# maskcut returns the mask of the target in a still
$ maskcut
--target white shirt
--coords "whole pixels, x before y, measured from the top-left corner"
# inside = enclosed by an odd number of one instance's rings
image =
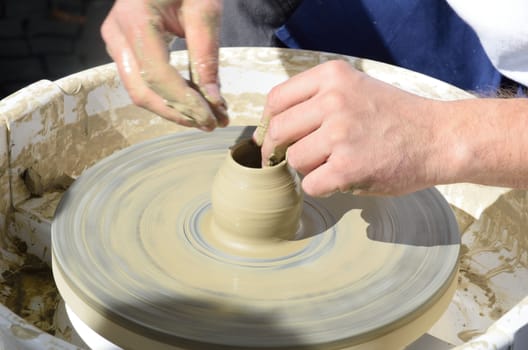
[[[528,0],[447,0],[450,5],[461,18],[473,28],[479,38],[484,49],[494,66],[505,76],[528,87]]]

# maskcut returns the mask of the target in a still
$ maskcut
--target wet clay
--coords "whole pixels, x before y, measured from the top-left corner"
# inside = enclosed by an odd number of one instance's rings
[[[459,236],[454,218],[446,202],[433,189],[397,198],[363,198],[341,194],[326,198],[304,197],[298,228],[293,236],[281,237],[288,249],[246,250],[247,254],[218,244],[218,233],[212,224],[211,187],[229,148],[241,135],[243,128],[228,128],[208,134],[188,132],[157,139],[124,149],[87,170],[71,187],[60,203],[52,228],[53,266],[55,279],[65,301],[80,318],[97,332],[123,347],[148,343],[150,348],[162,349],[187,348],[222,349],[273,347],[277,348],[304,349],[316,344],[320,348],[335,349],[367,343],[375,344],[378,339],[389,337],[395,346],[404,346],[424,333],[444,311],[455,288],[459,249]],[[403,330],[396,340],[388,336]]]
[[[502,273],[513,273],[516,269],[528,269],[528,218],[526,214],[528,206],[528,192],[523,190],[512,190],[499,198],[495,203],[484,211],[481,217],[466,231],[468,248],[466,246],[464,255],[469,263],[480,255],[487,252],[493,252],[497,254],[501,263],[485,271],[480,271],[477,277],[469,278],[483,288],[496,276]]]
[[[214,179],[211,190],[212,219],[209,228],[204,229],[206,239],[225,252],[235,255],[270,258],[287,254],[286,250],[291,248],[291,254],[298,250],[298,245],[290,243],[303,237],[295,237],[299,229],[299,224],[302,207],[302,192],[298,176],[288,165],[285,161],[275,166],[262,168],[261,163],[261,149],[252,139],[245,139],[232,147],[218,171]]]
[[[463,303],[459,310],[478,310],[478,315],[466,314],[461,312],[460,318],[464,320],[461,324],[462,328],[457,337],[464,342],[486,331],[493,321],[498,319],[519,302],[526,294],[525,283],[528,264],[528,221],[526,213],[528,212],[528,190],[510,190],[499,197],[486,208],[478,218],[474,218],[460,209],[453,207],[462,233],[462,239],[458,295],[460,300],[454,303]]]
[[[458,336],[462,341],[466,342],[474,338],[483,334],[484,334],[484,332],[480,330],[476,330],[473,329],[464,331],[458,333]]]
[[[63,191],[69,188],[69,186],[75,181],[72,177],[66,174],[62,174],[55,178],[51,181],[45,187],[42,181],[42,178],[38,172],[31,167],[24,171],[21,175],[29,193],[35,197],[40,197],[46,192],[50,192]]]
[[[17,248],[18,252],[24,259],[21,265],[12,268],[3,272],[1,285],[2,293],[0,300],[3,304],[15,313],[33,325],[44,331],[54,335],[56,330],[54,321],[55,311],[60,299],[59,293],[55,285],[50,267],[35,256],[26,252],[27,248],[25,243],[15,238],[14,243]]]

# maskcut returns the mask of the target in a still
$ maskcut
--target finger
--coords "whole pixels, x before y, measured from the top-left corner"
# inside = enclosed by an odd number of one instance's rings
[[[201,1],[185,1],[182,8],[185,27],[185,35],[189,54],[191,77],[194,82],[211,105],[220,125],[227,125],[228,120],[226,111],[227,109],[225,101],[220,94],[218,73],[219,51],[219,36],[220,22],[222,11],[222,3],[218,0],[203,0]]]
[[[366,195],[375,195],[384,194],[384,192],[375,189],[374,178],[366,176],[358,165],[364,164],[360,157],[358,158],[351,156],[347,151],[342,150],[337,152],[333,151],[326,161],[309,173],[303,178],[302,185],[303,190],[308,194],[314,196],[328,196],[336,192]],[[386,194],[390,192],[385,191]]]
[[[309,195],[317,197],[326,196],[345,190],[342,186],[343,178],[334,168],[333,164],[329,162],[325,162],[317,168],[305,176],[302,181],[302,189]]]
[[[289,79],[285,82],[278,85],[273,88],[268,95],[260,122],[253,136],[256,143],[262,145],[266,137],[271,119],[292,107],[310,99],[318,93],[320,88],[318,77],[321,75],[321,69],[319,65],[309,70],[298,74]],[[269,158],[270,151],[263,148],[263,166]]]
[[[261,148],[263,163],[277,155],[277,150],[285,149],[290,145],[307,135],[311,133],[320,127],[325,113],[320,104],[320,98],[314,98],[310,100],[303,102],[292,107],[275,116],[270,120]]]
[[[191,70],[193,81],[200,86],[204,84],[212,83],[216,84],[218,81],[218,63],[219,35],[220,21],[222,9],[220,1],[214,0],[203,0],[201,1],[184,1],[182,9],[185,26],[185,35],[192,64]]]
[[[168,119],[185,126],[197,126],[193,119],[187,118],[176,110],[168,107],[163,99],[151,90],[145,83],[141,77],[135,56],[125,37],[121,32],[117,24],[111,19],[106,19],[100,31],[107,45],[107,50],[109,54],[116,63],[118,71],[124,86],[134,103]]]
[[[286,81],[274,87],[268,95],[264,109],[263,116],[274,116],[281,113],[286,110],[311,98],[319,92],[321,87],[325,82],[325,73],[327,70],[325,63],[293,76]]]
[[[157,8],[143,4],[138,6],[144,6],[138,13],[149,14],[145,16],[140,16],[131,20],[119,22],[120,28],[133,52],[141,73],[142,78],[147,86],[164,100],[167,108],[176,110],[187,119],[194,120],[194,124],[201,126],[206,129],[214,129],[217,123],[215,118],[208,104],[197,91],[189,87],[176,69],[169,64],[168,50],[163,37],[162,18]]]
[[[301,174],[306,175],[326,162],[326,161],[330,155],[330,146],[326,136],[322,129],[318,129],[294,143],[288,148],[287,157],[289,165]]]

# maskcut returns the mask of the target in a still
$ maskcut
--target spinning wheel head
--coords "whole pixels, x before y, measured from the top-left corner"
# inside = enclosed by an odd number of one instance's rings
[[[242,167],[225,154],[242,132],[242,128],[230,127],[209,134],[194,132],[176,134],[135,145],[114,154],[83,173],[63,197],[52,226],[53,268],[59,290],[74,313],[97,332],[120,346],[167,349],[190,348],[304,348],[311,347],[334,349],[391,338],[391,346],[405,346],[428,329],[447,305],[454,290],[459,250],[459,237],[456,222],[448,205],[436,190],[432,189],[397,198],[374,198],[339,195],[321,199],[302,196],[296,176],[285,164],[264,169],[241,167],[249,174],[231,172],[229,166]],[[258,204],[269,206],[252,209],[255,193],[245,199],[227,200],[239,183],[266,171],[270,172],[259,184]],[[266,183],[276,171],[280,183],[288,189],[283,202],[288,214],[273,219],[278,205],[275,199],[265,198],[279,185]],[[265,216],[264,224],[289,224],[286,229],[263,229],[252,236],[246,228],[236,232],[233,227],[246,227],[249,216],[252,225]],[[240,215],[224,210],[233,205],[253,211]]]

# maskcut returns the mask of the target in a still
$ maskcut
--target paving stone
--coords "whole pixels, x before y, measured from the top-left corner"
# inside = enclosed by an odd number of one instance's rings
[[[10,39],[3,39],[1,44],[0,51],[0,57],[13,57],[26,56],[30,54],[30,50],[26,39],[22,38],[14,39],[8,38]]]
[[[23,37],[24,34],[23,23],[20,19],[0,19],[0,39],[7,38],[12,38]]]
[[[4,13],[6,17],[20,17],[31,14],[35,14],[39,13],[44,15],[49,13],[49,1],[45,0],[3,0],[4,6]]]
[[[35,81],[43,78],[45,74],[43,67],[39,58],[35,57],[26,57],[28,58],[14,59],[10,59],[0,58],[0,75],[5,82],[28,81]]]
[[[80,24],[50,19],[48,18],[31,18],[28,22],[27,28],[27,32],[29,36],[59,36],[74,37],[79,34],[80,28]]]
[[[48,36],[50,37],[34,37],[29,39],[29,43],[32,54],[64,54],[73,53],[73,40],[69,38],[57,37]]]

